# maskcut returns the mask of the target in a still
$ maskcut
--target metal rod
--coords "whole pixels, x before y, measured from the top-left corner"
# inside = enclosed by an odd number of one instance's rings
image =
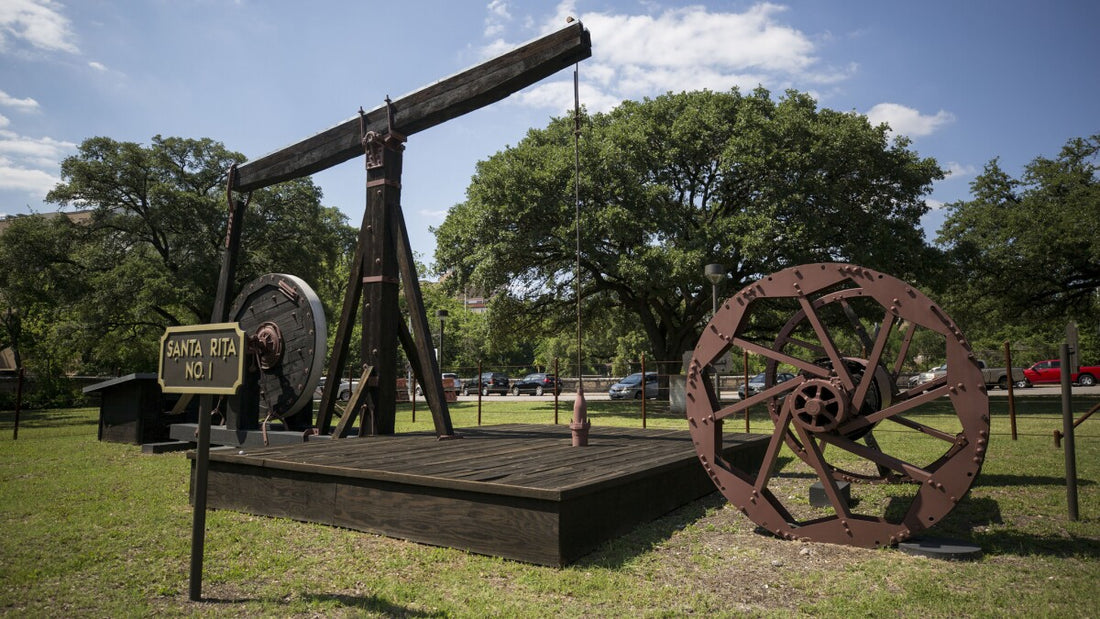
[[[641,407],[642,427],[644,430],[647,426],[646,392],[646,360],[645,355],[643,352],[641,355]]]
[[[477,425],[481,427],[482,421],[482,390],[481,386],[482,374],[482,362],[479,358],[477,369]]]
[[[577,319],[577,362],[578,384],[571,427],[573,447],[587,446],[590,424],[587,418],[587,405],[583,388],[583,350],[582,327],[581,244],[580,198],[579,194],[580,172],[579,138],[581,133],[580,124],[579,91],[579,62],[574,70],[574,140],[575,162],[575,215],[576,237],[576,272],[575,276]]]
[[[1006,340],[1003,345],[1004,349],[1005,366],[1007,377],[1008,400],[1011,434],[1012,441],[1017,440],[1017,433],[1016,414],[1014,396],[1014,380],[1012,364],[1012,360],[1009,342]]]
[[[748,388],[749,378],[749,371],[748,367],[749,354],[747,350],[743,350],[743,355],[744,388],[746,400],[749,396]],[[744,411],[745,427],[745,432],[749,434],[750,430],[749,408],[747,406]]]
[[[200,601],[201,597],[210,443],[210,428],[213,411],[213,396],[203,394],[200,398],[198,422],[198,434],[192,487],[194,491],[191,561],[189,594],[192,601]],[[211,323],[226,322],[228,315],[230,289],[234,282],[238,266],[240,245],[243,231],[244,215],[251,198],[251,193],[247,194],[243,203],[234,200],[232,188],[239,175],[235,164],[228,169],[226,196],[229,210],[224,248],[214,304],[211,316]]]
[[[554,424],[559,425],[559,401],[560,389],[555,386],[554,395]],[[558,358],[555,356],[553,363],[553,372],[558,386],[561,386],[561,380],[559,370]]]
[[[20,366],[17,376],[17,390],[15,406],[15,413],[13,435],[13,441],[17,440],[20,418],[22,398],[25,375],[25,369]]]
[[[194,492],[193,503],[193,518],[189,594],[190,601],[202,601],[202,582],[208,475],[211,425],[210,418],[212,412],[209,407],[212,400],[212,396],[201,396],[198,414],[198,442],[195,460],[193,488]]]
[[[1066,342],[1061,347],[1061,376],[1063,427],[1066,479],[1068,516],[1071,521],[1079,520],[1074,431],[1073,417],[1071,409],[1071,380],[1069,363],[1070,357],[1069,346]]]

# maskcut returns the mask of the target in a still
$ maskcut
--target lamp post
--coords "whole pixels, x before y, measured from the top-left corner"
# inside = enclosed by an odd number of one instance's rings
[[[716,290],[717,286],[724,278],[726,274],[726,270],[723,265],[714,263],[705,265],[705,278],[712,283],[712,316],[717,313],[717,301]]]
[[[712,263],[705,266],[704,273],[707,280],[711,282],[712,286],[712,319],[717,313],[717,285],[726,277],[726,270],[724,266],[720,264]],[[715,385],[715,393],[716,397],[720,402],[720,382],[717,368],[712,368],[714,371]]]
[[[442,371],[443,363],[444,326],[445,320],[448,316],[448,311],[444,309],[440,309],[436,311],[436,315],[439,319],[440,324],[439,337],[439,345],[437,354],[440,371]]]

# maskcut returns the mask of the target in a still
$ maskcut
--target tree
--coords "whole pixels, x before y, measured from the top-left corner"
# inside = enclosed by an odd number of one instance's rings
[[[1096,342],[1100,302],[1100,181],[1097,174],[1100,161],[1100,133],[1089,137],[1070,139],[1056,158],[1036,157],[1026,166],[1020,179],[1013,178],[1002,169],[997,159],[990,161],[970,185],[972,199],[947,205],[949,213],[936,241],[948,250],[950,261],[957,270],[951,294],[961,300],[958,320],[968,329],[989,339],[1022,339],[1038,333],[1049,342],[1061,342],[1067,320],[1078,321],[1083,341]]]
[[[928,210],[922,197],[943,173],[934,160],[917,157],[903,137],[890,142],[886,125],[871,126],[864,116],[818,108],[811,96],[791,91],[775,102],[763,88],[747,95],[706,91],[665,95],[640,102],[626,101],[610,113],[585,116],[582,144],[580,251],[583,306],[589,317],[617,306],[628,312],[658,360],[675,360],[693,346],[711,306],[710,287],[703,275],[704,264],[721,263],[730,271],[722,289],[727,294],[765,274],[793,264],[821,261],[848,261],[917,280],[937,254],[924,241],[918,219]],[[554,118],[545,129],[532,129],[520,143],[479,163],[464,202],[457,204],[437,230],[436,267],[456,274],[449,281],[457,287],[469,284],[518,301],[506,315],[513,326],[548,317],[562,330],[575,316],[575,234],[573,192],[573,118]]]
[[[38,289],[51,291],[51,297],[41,299],[36,311],[63,310],[73,328],[65,342],[75,362],[84,364],[84,371],[114,371],[117,367],[154,370],[158,340],[165,327],[210,321],[226,231],[226,175],[231,164],[243,162],[244,157],[211,140],[154,137],[150,146],[98,137],[85,140],[75,155],[61,162],[62,181],[46,196],[49,202],[92,209],[88,223],[49,228],[27,226],[35,235],[13,228],[0,237],[0,268],[9,274],[0,283],[0,293],[10,302],[33,297]],[[242,258],[234,288],[268,271],[294,272],[319,288],[338,294],[343,283],[329,279],[354,245],[355,233],[337,210],[321,206],[321,191],[308,179],[284,183],[255,193],[245,217]]]

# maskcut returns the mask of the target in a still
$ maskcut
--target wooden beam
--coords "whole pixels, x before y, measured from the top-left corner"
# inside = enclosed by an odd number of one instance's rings
[[[591,41],[589,33],[578,20],[544,37],[531,41],[512,51],[440,81],[393,101],[395,130],[407,136],[498,101],[567,67],[591,56]],[[244,193],[277,183],[309,175],[362,155],[360,116],[354,117],[304,140],[239,166],[233,189]],[[383,104],[366,113],[365,130],[384,134],[388,129],[387,107]]]

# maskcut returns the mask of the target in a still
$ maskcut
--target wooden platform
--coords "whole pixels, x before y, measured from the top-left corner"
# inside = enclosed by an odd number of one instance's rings
[[[460,429],[463,438],[440,441],[430,433],[311,442],[289,446],[231,448],[210,452],[208,506],[338,526],[550,566],[563,566],[594,550],[601,543],[716,490],[698,462],[688,431],[592,427],[588,447],[573,448],[567,426],[517,424]],[[759,435],[727,434],[727,459],[744,469],[762,460],[768,437]]]

